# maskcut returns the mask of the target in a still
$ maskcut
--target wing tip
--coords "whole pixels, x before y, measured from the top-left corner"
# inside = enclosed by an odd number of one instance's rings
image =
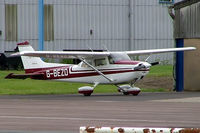
[[[193,49],[191,50],[196,50],[198,48],[194,47],[190,47]]]

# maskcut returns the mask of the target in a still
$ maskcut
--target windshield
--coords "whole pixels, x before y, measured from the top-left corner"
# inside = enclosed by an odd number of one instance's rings
[[[110,57],[109,58],[109,62],[112,64],[119,61],[130,61],[131,60],[129,56],[125,53],[111,53]]]

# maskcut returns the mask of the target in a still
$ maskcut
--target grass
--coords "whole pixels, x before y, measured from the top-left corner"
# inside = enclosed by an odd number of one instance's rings
[[[172,65],[168,65],[162,66],[159,65],[151,67],[151,69],[149,75],[146,75],[150,77],[152,76],[161,77],[169,76],[173,76],[173,66]]]
[[[22,71],[0,71],[0,95],[14,95],[18,94],[22,95],[29,94],[33,95],[40,94],[76,94],[79,87],[87,85],[88,84],[72,83],[65,82],[49,81],[38,80],[26,79],[24,80],[20,79],[4,79],[5,76],[10,73],[15,73],[20,74],[25,73]],[[172,76],[172,66],[154,66],[150,72],[148,76],[150,77],[153,76]],[[117,92],[117,90],[115,86],[111,85],[100,85],[95,88],[95,92],[93,93],[112,93]],[[149,89],[142,89],[142,91],[153,91],[151,92],[158,91],[166,91],[163,89]]]

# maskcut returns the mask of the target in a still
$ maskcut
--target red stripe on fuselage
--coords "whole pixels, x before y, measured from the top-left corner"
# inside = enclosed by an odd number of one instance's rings
[[[72,67],[66,66],[61,66],[63,67],[58,67],[44,68],[28,69],[25,70],[26,73],[43,73],[44,75],[44,80],[49,79],[57,79],[72,78],[85,77],[92,76],[96,76],[100,74],[93,70],[72,70]],[[149,69],[141,70],[133,70],[129,68],[119,68],[117,69],[99,69],[102,73],[106,75],[110,74],[114,74],[130,72],[147,71],[149,71]]]

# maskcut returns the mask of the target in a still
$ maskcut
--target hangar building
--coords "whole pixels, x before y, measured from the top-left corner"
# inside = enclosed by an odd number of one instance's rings
[[[175,43],[173,37],[173,21],[168,14],[168,7],[181,0],[44,0],[44,50],[82,49],[105,49],[105,46],[109,51],[124,50],[135,50],[142,49],[161,48],[174,47]],[[32,44],[35,49],[38,49],[38,0],[0,0],[0,52],[8,51],[12,50],[16,47],[16,43],[28,40]],[[156,55],[151,57],[150,61],[160,60],[165,64],[173,63],[173,53],[165,53],[167,54]]]
[[[194,90],[192,91],[200,90],[200,81],[199,83],[200,75],[200,68],[199,70],[200,62],[200,12],[200,0],[185,0],[180,2],[179,2],[172,6],[171,9],[174,9],[175,13],[174,20],[174,36],[177,42],[177,46],[179,45],[187,47],[190,46],[198,48],[194,51],[190,52],[185,52],[183,56],[185,60],[179,59],[181,60],[177,59],[178,64],[179,64],[176,70],[178,72],[176,75],[178,80],[176,81],[177,89],[179,90],[183,88],[185,89],[183,90]]]

